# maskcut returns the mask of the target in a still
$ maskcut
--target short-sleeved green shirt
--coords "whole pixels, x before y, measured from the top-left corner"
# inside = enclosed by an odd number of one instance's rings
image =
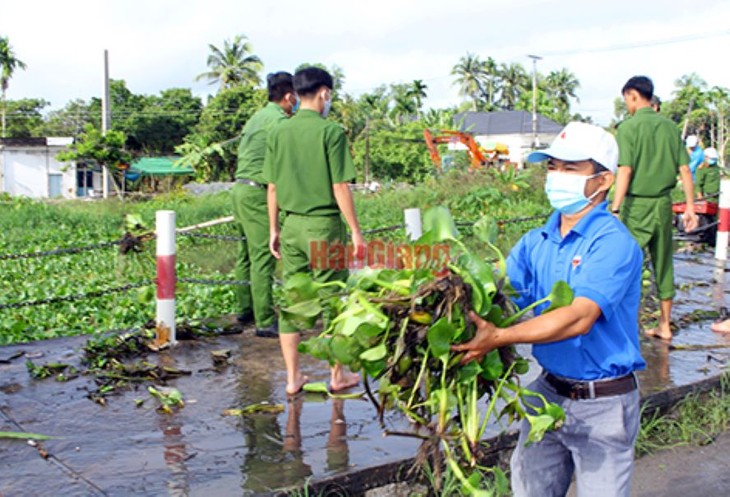
[[[715,165],[706,165],[698,168],[696,172],[695,191],[701,193],[704,197],[716,195],[720,192],[721,175],[719,168]]]
[[[291,118],[272,129],[269,134],[263,172],[263,176],[266,182],[276,184],[277,202],[281,211],[302,215],[334,215],[340,212],[332,188],[334,184],[352,181],[355,177],[355,170],[344,131],[338,124],[324,119],[316,112],[303,108]]]
[[[287,115],[279,105],[270,101],[266,106],[255,113],[245,125],[242,131],[238,149],[237,171],[235,175],[236,179],[249,179],[258,183],[266,183],[263,178],[262,172],[266,150],[266,143],[269,130],[280,122],[286,119]]]
[[[641,197],[657,197],[668,195],[676,184],[679,166],[688,164],[689,159],[678,129],[672,121],[658,114],[650,106],[636,110],[634,115],[619,126],[617,138],[619,153],[618,165],[632,167],[632,174],[628,191],[629,195]]]

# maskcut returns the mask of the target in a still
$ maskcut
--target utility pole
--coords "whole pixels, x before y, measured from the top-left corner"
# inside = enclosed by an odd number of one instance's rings
[[[365,135],[365,153],[364,176],[364,183],[367,185],[369,182],[370,160],[370,148],[369,131],[369,127],[370,119],[369,121],[369,114],[366,118]]]
[[[533,148],[537,148],[539,145],[537,130],[537,113],[536,109],[537,105],[537,82],[536,73],[537,75],[536,66],[537,60],[541,60],[542,57],[535,55],[528,55],[528,57],[532,59],[533,64],[532,79],[532,126],[533,142],[532,144]]]
[[[104,74],[102,100],[102,115],[101,117],[102,133],[104,136],[111,127],[110,95],[109,84],[109,71],[108,50],[104,49]],[[109,177],[108,167],[106,164],[102,164],[102,184],[103,198],[108,198],[108,175]]]

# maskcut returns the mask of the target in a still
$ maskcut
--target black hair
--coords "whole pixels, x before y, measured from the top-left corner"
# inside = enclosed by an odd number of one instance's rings
[[[627,93],[630,90],[636,90],[645,100],[651,100],[653,96],[654,86],[650,78],[643,76],[634,76],[628,80],[622,89],[622,95]]]
[[[333,78],[328,72],[320,68],[311,66],[300,69],[296,72],[293,79],[294,90],[302,97],[313,96],[320,88],[325,87],[332,90],[333,86]]]
[[[266,78],[267,82],[268,98],[269,102],[278,102],[282,100],[287,93],[294,93],[293,76],[287,72],[281,71],[279,72],[268,74]]]
[[[607,172],[610,172],[610,170],[593,159],[589,159],[593,167],[593,173],[596,174]]]
[[[650,103],[651,105],[656,107],[656,112],[659,112],[661,108],[661,101],[656,95],[652,95]]]

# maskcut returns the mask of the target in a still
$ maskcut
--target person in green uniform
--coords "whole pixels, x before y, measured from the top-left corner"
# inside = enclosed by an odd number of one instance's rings
[[[331,265],[317,257],[314,252],[337,243],[346,243],[347,237],[342,217],[350,228],[352,248],[359,259],[364,258],[365,244],[356,215],[349,184],[356,176],[346,136],[340,125],[324,119],[331,108],[333,81],[330,73],[315,67],[305,67],[294,74],[294,88],[301,101],[301,108],[294,117],[282,123],[270,132],[264,166],[264,177],[268,184],[268,196],[270,249],[275,258],[282,260],[282,273],[285,281],[296,273],[310,272],[317,281],[346,280],[348,272],[346,268]],[[283,319],[280,322],[280,344],[287,371],[286,393],[296,394],[308,380],[300,371],[298,347],[301,331]],[[335,391],[351,387],[359,383],[359,375],[348,372],[339,364],[332,367],[330,388]],[[280,210],[285,216],[280,230],[279,224]]]
[[[698,220],[694,210],[692,175],[688,166],[688,156],[676,125],[653,110],[650,103],[653,93],[653,82],[645,76],[636,76],[629,79],[621,91],[630,117],[618,127],[617,141],[619,148],[618,172],[612,205],[612,212],[619,215],[641,247],[647,249],[651,258],[660,304],[660,316],[657,328],[644,331],[648,336],[671,340],[670,318],[674,294],[671,192],[675,186],[679,172],[686,201],[684,221],[686,231],[693,231],[697,226]]]
[[[268,104],[253,115],[243,128],[239,145],[236,179],[232,192],[234,218],[240,235],[246,239],[241,242],[236,264],[236,276],[238,280],[250,281],[250,286],[237,286],[239,309],[238,322],[245,324],[255,321],[257,337],[278,337],[278,325],[273,304],[272,289],[275,260],[269,250],[269,231],[267,205],[267,186],[262,174],[266,149],[267,137],[270,130],[295,112],[298,101],[294,91],[292,75],[286,71],[267,75]]]
[[[701,163],[696,172],[696,179],[695,188],[698,199],[703,199],[709,196],[715,196],[719,194],[721,177],[719,168],[717,167],[719,155],[716,149],[712,147],[708,147],[704,152],[704,159],[702,165]]]

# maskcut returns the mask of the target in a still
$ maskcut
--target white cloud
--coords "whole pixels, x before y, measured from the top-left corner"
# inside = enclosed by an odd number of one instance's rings
[[[205,70],[209,42],[218,46],[239,33],[247,34],[257,55],[263,59],[266,71],[294,68],[304,61],[338,65],[345,70],[347,92],[360,93],[385,84],[423,79],[429,87],[427,104],[437,107],[459,102],[449,71],[467,51],[502,62],[518,62],[530,70],[529,52],[546,55],[537,65],[542,73],[567,66],[581,82],[576,110],[605,125],[613,114],[613,101],[628,76],[645,73],[654,79],[660,97],[670,97],[674,80],[689,72],[698,72],[709,84],[730,87],[730,70],[721,58],[730,35],[652,46],[640,46],[649,41],[682,37],[703,30],[706,34],[725,29],[730,15],[730,3],[720,0],[689,3],[673,0],[660,3],[625,0],[606,2],[527,0],[510,1],[374,0],[359,3],[328,0],[263,2],[227,0],[129,0],[125,1],[69,0],[62,2],[28,1],[4,3],[0,19],[0,34],[9,37],[17,56],[29,65],[27,71],[17,71],[10,83],[9,98],[40,97],[50,100],[56,109],[72,99],[98,96],[101,90],[103,49],[109,49],[112,78],[125,80],[134,93],[154,94],[171,87],[190,87],[198,95],[213,90],[203,82],[193,82],[194,77]],[[632,50],[574,52],[635,43]]]

